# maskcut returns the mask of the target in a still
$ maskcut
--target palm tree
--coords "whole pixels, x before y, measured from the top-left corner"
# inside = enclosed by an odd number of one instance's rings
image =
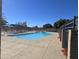
[[[5,19],[1,17],[0,20],[0,34],[1,32],[1,28],[4,26],[2,25],[6,25],[6,23],[9,23],[5,20],[3,20]]]
[[[9,23],[5,20],[3,19],[5,18],[1,18],[0,21],[0,25],[6,25],[6,23]]]
[[[1,37],[1,30],[2,26],[6,24],[8,22],[1,17],[0,18],[0,39]],[[1,39],[0,41],[1,43]]]

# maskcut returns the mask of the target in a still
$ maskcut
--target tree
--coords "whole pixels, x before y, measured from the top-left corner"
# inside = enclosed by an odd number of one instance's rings
[[[40,27],[37,26],[32,27],[38,29]]]
[[[24,27],[20,25],[16,24],[11,24],[10,27],[12,29],[19,30],[24,29]]]
[[[43,25],[43,28],[47,29],[48,28],[52,28],[54,27],[50,24],[47,24]]]
[[[23,21],[22,26],[27,27],[27,23],[25,21],[24,23]]]
[[[19,22],[16,24],[24,27],[27,27],[27,23],[25,21],[23,22]]]
[[[27,26],[26,22],[19,22],[15,24],[10,24],[11,29],[20,30],[26,30]]]
[[[73,20],[65,19],[61,19],[59,20],[54,23],[54,27],[56,28],[60,28],[61,26],[66,24],[72,21]]]

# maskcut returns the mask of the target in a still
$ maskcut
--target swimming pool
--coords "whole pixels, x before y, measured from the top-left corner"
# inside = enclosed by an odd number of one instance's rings
[[[14,37],[26,40],[37,40],[48,36],[51,35],[50,33],[46,32],[38,32],[34,33],[31,33],[22,35],[18,35],[14,36]]]

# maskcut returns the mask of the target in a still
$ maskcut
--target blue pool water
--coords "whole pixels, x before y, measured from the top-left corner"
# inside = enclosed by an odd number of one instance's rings
[[[50,33],[46,32],[36,32],[38,33],[33,33],[21,35],[17,35],[14,37],[27,40],[37,40],[48,36],[51,35]]]

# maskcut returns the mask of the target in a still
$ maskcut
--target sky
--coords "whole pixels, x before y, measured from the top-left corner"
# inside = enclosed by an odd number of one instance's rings
[[[49,23],[53,25],[54,23],[55,22],[61,18],[63,18],[72,19],[73,17],[78,15],[78,1],[76,0],[2,0],[2,13],[3,17],[7,20],[9,24],[14,24],[18,22],[21,22],[26,21],[27,22],[27,26],[33,27],[31,26],[36,26],[36,25],[40,27],[44,24],[45,24]]]

